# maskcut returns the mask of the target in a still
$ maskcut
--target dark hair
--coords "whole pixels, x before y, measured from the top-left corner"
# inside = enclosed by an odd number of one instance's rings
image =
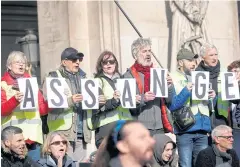
[[[7,126],[9,127],[4,128],[1,133],[1,140],[4,141],[8,140],[10,135],[13,136],[11,135],[20,134],[23,132],[22,129],[14,126]]]
[[[235,60],[237,61],[233,61],[227,68],[229,72],[230,71],[234,68],[240,68],[240,60]]]
[[[108,55],[107,59],[109,59],[112,55],[116,63],[115,71],[113,72],[118,73],[119,73],[119,71],[118,66],[119,68],[118,62],[115,56],[111,51],[106,50],[102,52],[99,57],[97,61],[96,68],[96,74],[94,74],[95,78],[99,76],[99,75],[103,73],[102,62],[105,55]]]
[[[109,163],[111,159],[118,156],[120,152],[119,151],[116,146],[115,135],[117,135],[117,141],[119,141],[125,138],[125,134],[123,130],[126,125],[134,123],[138,123],[138,121],[128,120],[129,121],[125,121],[125,123],[121,125],[121,128],[118,127],[118,121],[111,130],[108,136],[105,137],[97,151],[96,157],[92,167],[108,167]],[[117,132],[116,134],[116,129],[118,129]],[[122,121],[121,119],[120,121]]]

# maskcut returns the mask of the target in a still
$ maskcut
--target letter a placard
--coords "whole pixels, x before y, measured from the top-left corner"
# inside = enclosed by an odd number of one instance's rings
[[[81,83],[81,88],[83,97],[82,106],[83,109],[99,109],[99,99],[98,101],[99,93],[99,81],[96,79],[81,79],[82,85]]]
[[[131,78],[132,79],[118,79],[117,82],[117,89],[120,93],[120,101],[123,108],[136,108],[136,80]]]
[[[150,71],[150,91],[154,93],[156,96],[157,97],[168,97],[168,93],[167,78],[166,80],[167,76],[167,71],[166,69],[156,68],[151,68]]]
[[[231,72],[221,72],[220,76],[221,78],[221,90],[222,100],[231,100],[238,99],[240,98],[239,91],[238,81],[237,81],[235,73]]]
[[[48,104],[49,108],[68,108],[67,97],[67,96],[64,89],[67,88],[68,88],[68,86],[64,78],[60,78],[48,77],[46,79],[47,94]]]
[[[20,108],[21,110],[25,110],[36,109],[36,108],[38,104],[38,85],[36,77],[31,77],[33,78],[21,78],[17,79],[19,87],[19,91],[23,93],[24,94],[22,102],[20,104]]]
[[[192,93],[192,99],[195,100],[208,100],[209,84],[209,72],[195,71],[194,71],[191,73],[193,86]]]

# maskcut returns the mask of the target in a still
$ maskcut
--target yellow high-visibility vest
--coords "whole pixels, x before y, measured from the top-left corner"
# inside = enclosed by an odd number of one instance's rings
[[[1,117],[1,129],[3,129],[8,126],[15,126],[21,128],[23,131],[23,135],[26,140],[29,139],[32,141],[39,142],[37,143],[43,144],[42,124],[42,122],[40,116],[38,105],[38,101],[35,102],[36,109],[28,110],[20,110],[20,105],[18,105],[10,115]],[[7,100],[8,100],[16,94],[16,90],[14,90],[12,89],[12,85],[8,85],[5,81],[1,81],[1,88],[6,92],[6,96]]]
[[[67,108],[61,109],[56,108],[49,112],[47,120],[48,128],[49,128],[49,132],[60,130],[69,130],[72,126],[74,113],[73,112],[73,108],[71,107]],[[70,96],[72,95],[69,87],[66,83],[65,87],[70,94]],[[56,72],[58,77],[61,78],[63,78],[58,69]]]
[[[97,122],[92,122],[92,119],[93,115],[92,110],[88,110],[87,113],[87,119],[88,127],[93,130],[94,129],[119,120],[132,120],[132,117],[130,111],[129,113],[129,109],[123,108],[120,106],[118,107],[112,111],[105,112],[99,113],[98,117]],[[108,100],[113,98],[114,90],[107,80],[103,78],[97,78],[99,81],[99,86],[102,90],[104,93],[105,98]]]
[[[191,109],[192,113],[195,115],[199,112],[204,115],[209,116],[208,100],[192,100]],[[188,82],[186,78],[181,72],[177,71],[177,72],[171,74],[173,81],[176,93],[178,95],[187,84]],[[185,103],[186,106],[190,106],[190,98],[192,97],[189,97],[187,101]]]

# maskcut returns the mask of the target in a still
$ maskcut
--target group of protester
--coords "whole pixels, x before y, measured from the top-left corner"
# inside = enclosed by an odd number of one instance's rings
[[[7,70],[1,81],[1,92],[2,150],[2,166],[16,166],[20,164],[29,164],[29,166],[72,166],[86,159],[86,144],[91,142],[91,131],[95,130],[95,144],[98,149],[93,166],[103,167],[148,166],[160,167],[164,166],[175,167],[178,163],[180,167],[228,166],[239,167],[240,147],[240,99],[233,101],[225,101],[221,99],[220,63],[216,46],[209,44],[205,44],[201,47],[199,55],[195,55],[187,49],[181,49],[177,55],[178,67],[177,71],[167,74],[168,94],[167,98],[156,97],[154,93],[150,91],[150,69],[153,68],[151,45],[151,39],[139,38],[133,42],[131,49],[135,62],[123,75],[119,72],[118,61],[111,51],[103,51],[97,60],[95,78],[99,80],[99,110],[82,110],[81,79],[86,78],[86,74],[80,67],[85,55],[72,48],[66,48],[61,55],[61,65],[57,70],[49,73],[48,77],[64,78],[66,82],[64,93],[66,95],[69,108],[49,108],[45,80],[38,94],[37,110],[20,110],[20,103],[23,99],[23,93],[19,91],[17,79],[31,77],[26,71],[27,60],[23,53],[18,51],[11,52],[7,61]],[[210,75],[210,80],[212,87],[208,93],[209,100],[192,100],[191,92],[193,85],[191,78],[191,71],[208,71]],[[135,78],[137,87],[136,94],[136,108],[126,109],[121,106],[120,93],[116,88],[116,81],[120,78]],[[239,86],[240,84],[240,59],[228,65],[228,71],[236,73]],[[178,126],[185,117],[178,118],[183,111],[186,117],[192,114],[193,121],[184,127]],[[176,135],[176,143],[164,133],[171,132]],[[198,66],[196,59],[200,56],[202,60]],[[48,134],[43,143],[43,133]],[[41,149],[43,154],[41,157]]]

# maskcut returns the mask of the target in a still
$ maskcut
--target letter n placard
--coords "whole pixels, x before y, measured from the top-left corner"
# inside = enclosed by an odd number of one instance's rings
[[[20,104],[20,108],[21,110],[36,109],[36,108],[38,104],[38,85],[36,77],[31,77],[33,78],[21,78],[17,79],[19,87],[19,91],[23,93],[24,95],[22,102]]]
[[[168,97],[168,93],[167,78],[166,80],[167,76],[167,69],[155,68],[151,68],[150,71],[150,91],[154,93],[156,96],[157,97]]]
[[[237,81],[235,73],[231,72],[221,72],[220,76],[221,78],[221,90],[222,100],[231,100],[238,99],[240,98],[239,91],[238,81]]]
[[[67,94],[64,93],[67,92],[63,90],[68,88],[68,86],[64,78],[59,78],[47,77],[46,80],[47,94],[48,104],[49,108],[68,108],[67,98]],[[71,94],[70,95],[71,97]]]
[[[99,93],[99,81],[96,79],[81,79],[82,85],[81,83],[81,88],[83,97],[82,106],[83,109],[99,109],[99,99],[98,101]]]

